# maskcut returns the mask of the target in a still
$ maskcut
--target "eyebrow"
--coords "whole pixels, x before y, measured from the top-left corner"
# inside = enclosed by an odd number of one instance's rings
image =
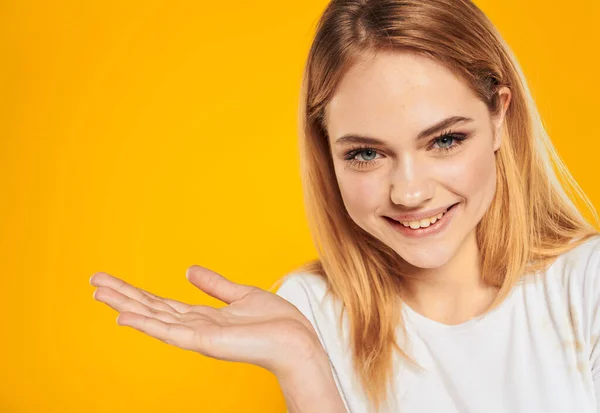
[[[425,138],[448,127],[460,122],[472,122],[474,119],[462,116],[451,116],[440,121],[419,133],[417,137],[417,141]],[[335,141],[336,144],[353,143],[360,143],[376,145],[385,145],[385,142],[379,139],[356,134],[346,134]]]

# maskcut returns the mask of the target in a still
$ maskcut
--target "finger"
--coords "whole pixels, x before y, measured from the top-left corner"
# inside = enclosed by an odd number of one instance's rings
[[[90,284],[98,286],[106,286],[144,304],[145,305],[156,309],[173,313],[182,312],[174,306],[162,301],[162,298],[147,292],[124,281],[109,274],[101,272],[93,275],[90,279]],[[186,304],[180,303],[176,306],[182,310],[186,310]],[[175,304],[175,300],[172,300]]]
[[[189,312],[192,306],[188,304],[175,300],[157,296],[147,291],[140,289],[141,292],[145,294],[150,298],[156,300],[165,304],[171,307],[175,311],[183,314]]]
[[[197,265],[193,265],[188,268],[186,275],[187,279],[194,285],[211,296],[229,304],[240,299],[251,291],[257,287],[240,284],[231,281],[217,273],[206,268]]]
[[[154,318],[131,312],[124,312],[117,317],[117,324],[125,326],[129,326],[166,343],[174,345],[187,350],[196,350],[193,330],[181,324],[165,322]]]
[[[106,303],[109,306],[119,312],[127,311],[151,317],[153,317],[166,322],[177,322],[180,320],[171,313],[151,308],[121,293],[110,288],[102,286],[95,291],[93,295],[96,300]]]

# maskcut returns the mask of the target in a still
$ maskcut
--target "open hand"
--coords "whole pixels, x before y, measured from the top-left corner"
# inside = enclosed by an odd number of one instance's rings
[[[94,298],[106,304],[120,313],[116,320],[119,325],[129,326],[169,344],[217,359],[251,363],[265,368],[276,374],[282,373],[312,358],[322,348],[311,324],[297,308],[283,298],[254,286],[235,283],[206,268],[194,265],[187,270],[187,278],[192,284],[211,296],[229,304],[219,309],[205,305],[192,305],[170,299],[160,297],[131,285],[122,280],[102,272],[94,274],[90,279],[90,283],[98,288],[94,292]]]

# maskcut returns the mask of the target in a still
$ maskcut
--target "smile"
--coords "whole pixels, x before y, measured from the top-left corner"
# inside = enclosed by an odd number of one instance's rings
[[[416,221],[399,222],[388,217],[384,217],[392,226],[396,230],[406,236],[415,238],[429,236],[436,234],[442,231],[451,221],[459,204],[458,203],[451,206],[446,212],[442,212],[434,216]]]

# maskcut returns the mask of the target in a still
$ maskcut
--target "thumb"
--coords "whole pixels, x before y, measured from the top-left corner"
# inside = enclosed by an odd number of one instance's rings
[[[236,283],[231,281],[217,273],[206,268],[196,265],[191,265],[186,272],[186,278],[195,286],[211,296],[229,304],[240,299],[252,290],[252,286],[245,285]]]

